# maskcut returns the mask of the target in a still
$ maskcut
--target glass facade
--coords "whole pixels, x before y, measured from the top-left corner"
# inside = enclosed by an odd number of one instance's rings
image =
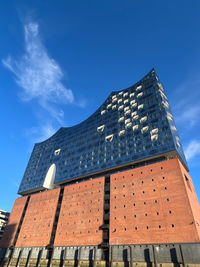
[[[76,177],[83,176],[125,164],[154,156],[171,151],[177,151],[187,167],[187,165],[180,141],[163,87],[158,78],[154,70],[151,70],[144,78],[134,85],[124,90],[112,92],[106,100],[93,115],[81,123],[75,126],[67,128],[61,128],[51,137],[43,142],[35,144],[34,148],[19,189],[18,193],[22,194],[31,190],[39,189],[43,187],[46,174],[49,168],[52,164],[56,164],[56,170],[55,183],[60,183]]]

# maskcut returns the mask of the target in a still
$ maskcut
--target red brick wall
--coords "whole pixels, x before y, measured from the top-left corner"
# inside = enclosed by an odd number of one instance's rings
[[[0,241],[0,247],[6,248],[12,245],[17,229],[18,226],[22,215],[27,198],[28,197],[21,197],[17,199],[16,199],[11,212],[8,223],[5,230],[3,237]]]
[[[31,196],[29,203],[19,235],[16,245],[16,247],[22,247],[41,246],[45,246],[49,244],[53,223],[59,195],[60,189],[51,190],[35,194]]]
[[[194,224],[197,230],[199,237],[200,235],[200,208],[198,200],[196,194],[191,177],[189,175],[181,163],[180,162],[180,166],[183,177],[184,185],[185,185],[185,189],[188,195],[188,199],[191,209],[193,213],[193,218]]]
[[[188,193],[185,188],[185,184],[183,174],[180,167],[181,164],[178,159],[173,159],[157,163],[111,175],[110,222],[110,244],[133,244],[183,242],[200,242],[200,237],[194,223],[193,213],[191,207],[194,204],[189,202]],[[195,201],[195,210],[199,209],[198,203]],[[194,190],[191,194],[196,199]],[[199,216],[196,220],[200,220]]]
[[[67,186],[65,187],[57,230],[54,246],[65,246],[72,245],[70,246],[89,245],[99,245],[102,241],[102,231],[98,229],[102,224],[103,220],[103,216],[104,182],[104,177],[100,178]]]

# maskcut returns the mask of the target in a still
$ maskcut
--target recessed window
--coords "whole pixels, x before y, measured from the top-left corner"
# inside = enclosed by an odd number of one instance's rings
[[[125,112],[125,115],[131,114],[129,113],[132,111],[128,110]]]
[[[154,181],[154,179],[151,180]]]
[[[140,117],[137,115],[133,117],[133,120],[136,120]]]
[[[188,177],[185,175],[184,176],[186,181],[189,181]]]
[[[147,216],[147,213],[145,213],[145,216]]]
[[[140,121],[142,123],[146,121],[147,120],[147,116],[145,116],[141,118]]]
[[[172,115],[169,113],[167,115],[167,119],[172,121],[173,119]]]
[[[156,201],[155,199],[155,203],[158,203],[157,199]]]
[[[58,149],[54,151],[54,155],[56,156],[60,154],[61,149]]]
[[[144,202],[144,205],[146,205],[146,202]]]
[[[106,142],[111,142],[113,139],[113,134],[110,135],[105,137]]]
[[[134,216],[136,219],[136,214]]]
[[[163,188],[166,190],[167,190],[167,187]]]
[[[123,121],[124,119],[124,117],[120,117],[118,121],[119,122]]]
[[[145,194],[145,191],[142,191],[143,194]]]
[[[156,212],[157,215],[159,215],[159,212]]]
[[[156,134],[154,135],[152,135],[151,138],[152,141],[156,141],[158,139],[158,135]]]
[[[143,127],[141,131],[143,133],[147,132],[149,128],[148,126],[144,127]]]
[[[124,232],[125,231],[128,229],[124,228]]]
[[[169,212],[170,215],[172,213],[170,209]]]
[[[125,127],[128,128],[132,126],[132,123],[131,122],[127,124],[126,123]]]
[[[138,130],[139,126],[137,125],[135,125],[132,127],[133,131]]]
[[[129,118],[125,120],[125,124],[129,123],[130,122],[130,118]]]
[[[100,125],[102,126],[97,127],[97,131],[99,132],[103,132],[103,131],[105,127],[105,125]]]
[[[138,106],[138,108],[139,110],[143,108],[144,106],[144,104],[142,104]]]
[[[150,133],[153,135],[158,133],[158,128],[153,128],[155,129],[152,129]]]
[[[135,230],[137,230],[138,229],[136,225]]]
[[[154,192],[157,190],[153,189],[153,193]]]
[[[136,91],[141,90],[142,89],[142,85],[139,85],[136,89]]]
[[[125,132],[125,130],[121,130],[118,135],[120,136],[124,134]]]
[[[114,95],[113,94],[112,99],[114,99],[118,96]]]
[[[172,224],[172,229],[174,226],[174,224]]]
[[[138,94],[137,95],[138,98],[143,96],[143,92],[142,92]]]
[[[135,111],[131,113],[132,118],[133,117],[137,115],[137,111]],[[133,101],[131,101],[131,105],[132,103]],[[134,102],[135,102],[136,101],[134,101]],[[134,104],[135,103],[133,103],[133,104]]]
[[[131,107],[135,108],[137,105],[137,103],[135,103],[131,105],[133,106]]]
[[[149,229],[148,225],[147,227],[146,225],[146,229]]]
[[[169,202],[169,198],[165,199]]]
[[[161,225],[159,225],[159,228],[161,228]]]

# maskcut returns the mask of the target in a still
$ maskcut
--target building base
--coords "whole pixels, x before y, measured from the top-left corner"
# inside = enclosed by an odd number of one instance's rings
[[[81,246],[77,247],[73,246],[61,247],[55,247],[50,250],[44,247],[32,247],[8,249],[0,249],[1,265],[2,267],[13,266],[77,266],[92,266],[96,267],[111,266],[128,266],[132,267],[135,266],[139,267],[148,266],[164,266],[168,267],[175,266],[200,266],[200,243],[177,243],[175,244],[155,244],[133,245],[117,245],[109,246],[109,257],[105,259],[105,255],[103,249],[96,246]]]

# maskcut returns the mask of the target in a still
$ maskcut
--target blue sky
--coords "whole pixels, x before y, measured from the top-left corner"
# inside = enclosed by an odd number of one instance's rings
[[[154,67],[165,88],[186,155],[197,194],[200,200],[199,176],[200,164],[200,20],[200,2],[196,0],[186,1],[146,0],[116,1],[62,0],[58,1],[36,0],[32,1],[18,0],[3,2],[0,11],[0,74],[1,96],[0,101],[1,123],[1,164],[0,208],[10,211],[17,194],[18,187],[26,167],[34,143],[46,139],[62,126],[72,126],[87,118],[102,104],[112,90],[118,90],[126,88],[136,82]]]

